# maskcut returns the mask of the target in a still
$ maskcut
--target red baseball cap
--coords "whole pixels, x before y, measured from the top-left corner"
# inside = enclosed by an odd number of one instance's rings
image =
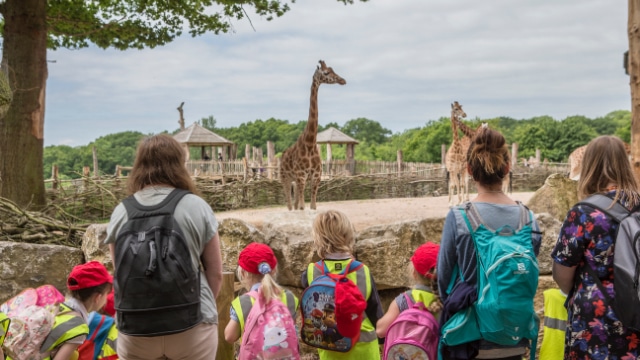
[[[114,299],[114,292],[113,287],[111,291],[108,295],[106,303],[103,309],[103,312],[107,315],[113,317],[115,316]]]
[[[67,288],[72,291],[98,286],[106,283],[113,284],[113,279],[103,264],[97,261],[91,261],[84,264],[78,265],[73,268],[67,280]]]
[[[426,242],[428,243],[423,244],[416,249],[411,259],[414,267],[419,274],[428,278],[433,278],[433,274],[431,274],[431,270],[436,267],[437,261],[440,245],[430,242]]]
[[[359,337],[361,329],[361,325],[364,319],[364,312],[366,308],[366,302],[362,294],[356,285],[349,279],[344,278],[336,283],[335,292],[335,313],[338,332],[343,336],[350,338],[355,342]]]
[[[244,270],[254,274],[267,274],[277,267],[277,259],[273,251],[268,245],[254,242],[248,245],[240,252],[239,256],[238,265]]]

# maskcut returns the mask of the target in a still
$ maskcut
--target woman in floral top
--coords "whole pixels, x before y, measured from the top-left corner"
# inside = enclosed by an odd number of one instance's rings
[[[619,225],[609,216],[590,205],[576,205],[569,211],[561,229],[557,243],[551,254],[554,260],[553,276],[562,291],[569,293],[567,330],[565,336],[565,359],[596,359],[621,360],[640,359],[640,333],[626,328],[621,323],[609,304],[609,297],[603,294],[590,274],[596,273],[610,297],[614,297],[613,259],[616,231]],[[640,189],[634,176],[622,140],[612,136],[600,136],[590,142],[585,152],[578,187],[578,195],[582,199],[597,193],[605,194],[630,210],[638,210],[640,206]]]

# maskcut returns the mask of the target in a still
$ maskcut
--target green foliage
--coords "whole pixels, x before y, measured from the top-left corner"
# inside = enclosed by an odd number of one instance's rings
[[[387,140],[388,136],[392,134],[392,131],[382,127],[379,122],[365,118],[356,118],[358,119],[353,119],[346,122],[341,131],[346,134],[354,138],[368,142],[378,144],[384,143]]]
[[[81,176],[83,166],[93,166],[93,147],[96,147],[98,162],[98,167],[101,173],[106,174],[114,174],[116,165],[127,166],[133,165],[136,147],[144,135],[140,132],[128,131],[118,133],[106,135],[99,138],[85,146],[72,147],[65,145],[58,145],[48,146],[44,148],[43,160],[44,174],[45,178],[49,178],[51,174],[52,165],[57,165],[60,177],[63,178],[77,178]]]
[[[612,112],[603,117],[592,119],[581,116],[571,116],[559,121],[547,116],[518,120],[506,117],[465,121],[466,125],[474,129],[484,123],[504,134],[508,144],[518,143],[519,158],[535,156],[536,149],[540,149],[542,158],[554,162],[564,162],[574,149],[587,143],[596,136],[605,134],[618,136],[629,143],[630,135],[631,112],[622,110]],[[393,134],[376,121],[362,118],[347,121],[343,127],[334,122],[319,128],[320,132],[332,126],[361,142],[355,148],[355,160],[396,161],[397,150],[402,150],[404,162],[440,163],[442,144],[450,146],[452,139],[450,118],[444,117],[437,120],[430,120],[422,127],[409,129],[402,132]],[[61,177],[77,177],[83,166],[92,165],[92,146],[97,147],[100,170],[104,173],[113,173],[115,165],[133,165],[136,144],[143,135],[137,132],[124,132],[104,136],[87,145],[73,148],[65,145],[49,146],[44,149],[44,175],[49,178],[52,164],[58,164]],[[291,124],[286,120],[272,118],[265,120],[260,119],[241,124],[237,127],[217,128],[214,115],[200,120],[201,125],[238,144],[238,158],[244,157],[245,144],[261,148],[266,156],[266,141],[274,142],[277,155],[293,144],[304,130],[306,120]],[[331,157],[338,159],[346,159],[346,146],[333,144]],[[201,148],[192,148],[192,158],[199,159]],[[322,158],[326,159],[326,146],[322,146]]]
[[[290,5],[296,0],[192,0],[174,1],[140,0],[47,0],[47,19],[49,34],[49,48],[56,49],[62,47],[74,49],[88,47],[91,42],[101,48],[113,47],[119,50],[150,48],[167,44],[185,32],[194,37],[209,32],[216,34],[226,33],[232,30],[232,23],[249,17],[247,9],[252,9],[257,16],[270,20],[283,15],[290,10]],[[336,0],[351,5],[355,0]]]

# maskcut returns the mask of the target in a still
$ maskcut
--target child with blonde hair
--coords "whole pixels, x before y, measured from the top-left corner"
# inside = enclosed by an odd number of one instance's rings
[[[442,304],[438,295],[436,269],[438,254],[440,246],[431,242],[427,242],[416,249],[408,266],[409,274],[414,285],[411,289],[397,296],[391,303],[387,312],[378,322],[376,328],[377,335],[381,338],[385,337],[387,330],[400,313],[410,308],[412,304],[407,303],[407,297],[414,303],[422,303],[437,319],[442,308]]]
[[[249,293],[236,297],[231,304],[230,317],[230,321],[224,330],[225,340],[231,344],[241,338],[245,331],[245,326],[250,312],[256,300],[250,293],[255,292],[260,296],[268,303],[272,299],[278,299],[286,306],[290,313],[294,322],[297,316],[298,300],[289,290],[284,289],[275,282],[274,277],[276,272],[277,260],[271,248],[265,244],[257,243],[251,243],[240,252],[238,261],[237,276],[243,286]]]
[[[344,270],[349,269],[354,260],[355,232],[353,225],[344,213],[334,210],[331,210],[318,214],[314,221],[312,231],[315,250],[322,260],[317,263],[311,263],[302,275],[302,284],[305,289],[317,278],[324,275],[324,269],[332,274],[343,274],[355,284],[362,297],[366,302],[366,307],[364,311],[364,318],[360,317],[354,324],[359,327],[359,336],[354,337],[357,341],[348,352],[342,352],[326,350],[319,348],[318,352],[321,360],[338,359],[380,359],[378,340],[375,331],[377,321],[383,314],[380,299],[372,276],[368,267],[363,264],[350,272]],[[343,318],[347,323],[340,323],[341,315],[337,314],[330,314],[337,319],[338,327],[349,328],[348,318]],[[325,335],[331,339],[334,334],[329,334],[325,329]],[[336,292],[336,299],[340,296]]]

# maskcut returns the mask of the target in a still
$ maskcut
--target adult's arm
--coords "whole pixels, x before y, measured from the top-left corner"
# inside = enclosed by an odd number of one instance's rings
[[[216,232],[209,242],[204,247],[201,260],[205,269],[205,276],[215,298],[217,298],[221,289],[222,277],[222,260],[221,255],[219,234]]]
[[[553,263],[552,272],[553,278],[556,282],[560,288],[565,294],[569,294],[574,284],[574,279],[576,270],[576,266],[567,267],[556,262]]]
[[[448,294],[446,292],[449,286],[452,276],[454,276],[453,272],[457,263],[457,251],[456,246],[457,228],[455,215],[452,208],[447,215],[444,225],[440,243],[440,247],[437,266],[437,278],[439,294],[443,302],[447,298]]]
[[[115,244],[111,243],[108,244],[111,259],[113,268],[113,269],[114,274],[116,270],[115,253]]]

